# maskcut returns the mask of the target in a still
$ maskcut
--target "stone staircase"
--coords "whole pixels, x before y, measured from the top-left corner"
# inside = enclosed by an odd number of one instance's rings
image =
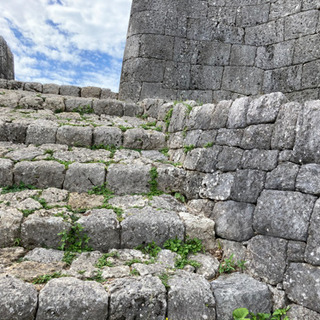
[[[64,91],[44,89],[35,90],[33,85],[14,87],[12,82],[3,82],[0,91],[0,179],[2,187],[0,197],[0,320],[86,319],[91,320],[157,319],[166,320],[219,320],[232,319],[232,310],[243,306],[254,312],[269,312],[292,303],[290,319],[320,319],[319,311],[311,305],[301,303],[292,293],[290,300],[282,284],[283,279],[274,280],[273,276],[261,276],[259,261],[254,256],[254,243],[249,239],[261,237],[261,246],[267,243],[270,251],[291,247],[292,255],[299,255],[299,242],[264,242],[268,237],[257,234],[252,228],[252,213],[262,190],[259,186],[260,180],[265,178],[265,171],[252,171],[254,176],[236,177],[226,171],[235,171],[243,155],[235,146],[241,144],[240,129],[223,130],[230,114],[231,101],[223,101],[215,106],[212,119],[212,105],[199,106],[195,101],[177,103],[148,99],[136,104],[124,102],[110,98],[104,99],[100,90],[91,97],[61,95]],[[246,213],[239,225],[233,226],[230,216],[230,229],[224,227],[219,216],[211,217],[215,203],[228,198],[239,203],[239,211]],[[247,155],[247,166],[265,166],[261,170],[272,171],[273,152],[261,156],[258,165]],[[246,143],[265,143],[260,132],[255,131]],[[285,104],[285,96],[272,96],[274,106]],[[306,207],[312,206],[315,200],[310,194],[305,200]],[[243,179],[251,189],[243,189]],[[268,128],[258,128],[264,131],[268,135]],[[213,175],[219,169],[219,176]]]

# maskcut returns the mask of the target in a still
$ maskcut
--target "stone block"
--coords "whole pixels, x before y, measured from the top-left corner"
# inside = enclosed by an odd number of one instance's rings
[[[133,128],[135,129],[131,129],[124,132],[123,137],[123,145],[125,148],[134,149],[142,149],[142,147],[145,140],[146,142],[147,137],[147,133],[144,129],[138,128]]]
[[[22,222],[23,216],[21,212],[16,209],[10,208],[12,209],[4,210],[0,210],[0,248],[11,247],[15,245],[15,240],[20,237],[21,224]]]
[[[199,197],[200,195],[199,191],[201,187],[205,174],[199,172],[191,171],[186,171],[186,173],[184,183],[180,192],[185,196],[187,200],[200,198]]]
[[[91,127],[73,126],[68,125],[64,125],[64,126],[59,127],[56,134],[56,143],[69,145],[70,146],[77,146],[90,147],[92,143],[92,131]]]
[[[228,65],[230,56],[231,44],[223,43],[219,41],[203,41],[198,49],[198,55],[196,63],[198,64],[212,66],[223,66]],[[219,77],[220,74],[219,69],[212,69],[215,70],[215,77]],[[211,89],[214,89],[214,86],[211,86]]]
[[[134,248],[139,245],[150,243],[154,241],[158,246],[162,246],[168,239],[172,239],[177,238],[183,241],[185,232],[185,227],[183,223],[175,212],[164,210],[158,211],[153,208],[146,207],[142,209],[136,209],[134,208],[130,209],[130,214],[121,223],[121,246],[124,248]]]
[[[21,98],[19,102],[19,106],[25,109],[31,109],[36,110],[43,109],[43,105],[44,101],[41,97],[30,95]]]
[[[294,302],[298,304],[320,313],[320,307],[318,301],[318,297],[320,294],[320,284],[318,280],[320,275],[320,268],[312,266],[307,264],[301,263],[291,263],[288,268],[285,276],[284,283],[284,288],[289,299]]]
[[[249,273],[254,276],[257,277],[270,284],[275,285],[282,282],[286,268],[286,255],[287,243],[289,242],[283,239],[259,235],[249,240],[248,244],[247,259],[248,262],[247,267]]]
[[[303,10],[318,9],[320,8],[320,4],[319,0],[302,0],[302,8]]]
[[[317,88],[319,83],[320,78],[319,74],[320,70],[320,60],[316,60],[311,62],[306,63],[303,65],[302,76],[302,89]]]
[[[232,66],[253,66],[254,64],[255,59],[257,50],[255,46],[241,45],[233,45],[231,49],[230,64]]]
[[[23,122],[21,122],[15,121],[17,122],[5,123],[4,128],[5,128],[6,140],[15,143],[25,143],[27,127],[28,127],[27,123]]]
[[[304,262],[305,255],[306,243],[305,242],[297,241],[290,241],[288,242],[287,253],[287,261],[292,262]]]
[[[117,279],[108,286],[108,290],[110,293],[109,320],[126,319],[134,319],[138,317],[153,320],[165,318],[167,305],[166,296],[166,290],[160,279],[157,277],[146,277]]]
[[[287,316],[292,320],[298,320],[302,319],[307,320],[311,320],[318,319],[320,316],[320,314],[309,309],[295,304],[290,304],[290,309],[287,313]]]
[[[124,100],[131,102],[136,102],[140,100],[140,95],[142,87],[142,86],[141,82],[137,81],[121,81],[121,84],[119,90],[119,99]],[[125,77],[125,74],[123,68],[122,71],[122,77]]]
[[[26,260],[38,262],[48,264],[61,262],[64,256],[64,252],[60,250],[51,249],[39,248],[35,248],[27,253],[24,257]]]
[[[124,115],[124,103],[121,101],[110,99],[102,99],[98,100],[93,100],[93,105],[94,113],[99,115],[104,114],[114,116],[118,116],[120,117]]]
[[[241,161],[241,165],[243,169],[255,169],[267,171],[271,171],[271,170],[275,169],[278,163],[278,159],[279,151],[275,150],[265,150],[253,149],[251,150],[245,150],[243,153],[242,159]]]
[[[14,177],[14,184],[18,184],[23,183],[27,185],[35,186],[42,189],[49,187],[61,188],[65,177],[65,166],[55,161],[24,161],[16,164],[13,171]]]
[[[63,186],[63,188],[70,191],[79,192],[86,192],[96,186],[100,186],[105,183],[106,169],[104,163],[72,163],[67,170]]]
[[[212,320],[216,319],[215,308],[215,299],[210,287],[210,284],[200,275],[185,272],[181,272],[168,279],[168,283],[170,287],[168,293],[168,319],[187,320],[193,320],[200,317],[203,319]]]
[[[54,94],[58,95],[60,90],[60,86],[56,84],[43,84],[43,94]]]
[[[309,35],[302,37],[298,38],[296,41],[294,56],[294,60],[293,61],[295,64],[300,63],[304,63],[308,61],[311,61],[320,58],[320,47],[319,43],[320,39],[320,35],[319,34],[315,34],[313,35]],[[308,50],[305,49],[308,48]]]
[[[45,100],[43,104],[43,108],[46,109],[56,112],[65,111],[65,101],[63,97],[59,96],[48,96],[44,98],[46,99]]]
[[[184,128],[186,124],[187,118],[188,120],[189,112],[188,107],[184,104],[183,103],[179,103],[174,107],[168,130],[168,132],[173,133],[171,132],[183,131]]]
[[[244,6],[240,7],[237,11],[237,18],[236,22],[237,26],[244,27],[246,27],[258,25],[268,22],[270,5],[267,3],[261,3],[263,4],[259,4],[252,6]]]
[[[89,318],[93,320],[104,319],[108,318],[108,305],[109,295],[101,284],[93,281],[82,281],[78,279],[66,277],[66,278],[54,279],[48,282],[44,288],[40,291],[39,298],[39,305],[36,320],[49,320],[58,319],[62,316],[72,320]]]
[[[214,207],[214,208],[210,217],[215,223],[216,227],[216,232],[217,236],[225,239],[237,241],[245,241],[250,239],[254,235],[252,226],[253,220],[253,213],[255,206],[251,204],[244,203],[232,201],[226,201],[224,202],[217,202]]]
[[[190,68],[191,68],[189,63],[184,63],[171,61],[167,61],[165,65],[164,73],[164,77],[163,81],[162,86],[165,89],[182,89],[186,90],[190,88]]]
[[[259,125],[252,125],[248,127],[244,130],[241,143],[241,147],[245,149],[270,149],[271,145],[271,138],[274,126],[275,125],[261,124]]]
[[[157,168],[158,176],[158,188],[164,192],[168,193],[175,192],[179,192],[184,193],[184,184],[186,176],[186,172],[183,168],[174,167],[170,165],[162,165]]]
[[[24,85],[24,90],[27,91],[38,92],[42,93],[43,87],[42,89],[42,85],[41,83],[33,82],[25,82]]]
[[[231,100],[222,100],[224,101],[220,101],[216,106],[213,112],[210,127],[212,129],[216,129],[225,128],[228,118],[229,111],[231,106],[232,102]]]
[[[140,41],[141,35],[135,35],[128,37],[126,41],[124,53],[123,61],[126,61],[130,59],[139,57]]]
[[[174,37],[167,36],[163,35],[149,34],[142,34],[140,40],[139,57],[146,58],[152,58],[166,60],[172,60],[173,56],[174,41]]]
[[[86,98],[90,98],[90,97],[94,98],[98,98],[99,100],[101,93],[101,88],[97,87],[96,87],[88,86],[90,87],[85,87],[81,88],[81,97]]]
[[[0,159],[0,185],[3,186],[11,186],[13,183],[13,164],[14,164],[11,160],[7,159]]]
[[[301,11],[301,0],[282,0],[280,1],[276,1],[273,3],[271,3],[269,18],[270,20],[274,20],[290,15],[297,13]]]
[[[219,153],[216,165],[217,169],[227,172],[229,171],[233,171],[237,170],[240,166],[241,159],[243,154],[243,150],[238,148],[232,147],[227,147],[227,146],[222,148],[221,152]]]
[[[267,173],[266,183],[265,186],[266,189],[271,189],[287,191],[294,191],[295,189],[295,184],[299,169],[299,166],[290,162],[283,162],[285,163],[280,163],[275,169],[270,172]]]
[[[3,319],[22,320],[31,320],[35,319],[36,312],[37,310],[38,296],[37,292],[35,288],[32,284],[26,283],[21,280],[11,276],[7,275],[0,276],[0,289],[2,293],[1,295],[0,302],[1,316]]]
[[[296,183],[296,189],[304,193],[314,194],[315,195],[319,195],[320,193],[320,176],[319,178],[320,170],[320,165],[316,164],[305,164],[307,165],[302,165],[297,176]]]
[[[257,170],[251,170],[248,169],[244,170],[237,170],[234,176],[234,181],[230,195],[230,199],[241,202],[256,203],[257,200],[264,186],[265,179],[266,175],[265,172]]]
[[[231,319],[233,310],[244,306],[253,312],[263,312],[270,313],[272,307],[271,294],[266,284],[258,281],[245,274],[237,273],[232,273],[234,274],[220,276],[219,278],[210,283],[216,300],[216,307],[217,319]]]
[[[219,129],[216,139],[216,143],[220,145],[223,145],[233,147],[239,147],[241,144],[242,139],[244,131],[245,130],[239,129]]]
[[[303,194],[298,192],[265,190],[261,194],[258,200],[254,215],[254,229],[258,232],[262,234],[279,237],[290,240],[307,241],[309,223],[314,204],[316,199],[314,196]]]
[[[75,86],[65,85],[61,85],[60,88],[60,95],[67,96],[72,96],[79,97],[80,95],[80,88]]]
[[[65,100],[65,108],[67,112],[73,112],[78,111],[76,112],[81,112],[81,110],[85,110],[86,108],[91,109],[92,107],[92,99],[90,98],[70,97],[66,97]]]
[[[215,105],[213,104],[204,104],[206,105],[193,107],[190,113],[189,118],[187,124],[188,130],[202,129],[203,130],[210,129],[210,126],[213,114],[215,109]]]
[[[120,147],[122,144],[122,131],[118,128],[114,127],[100,126],[102,127],[98,127],[94,128],[93,133],[93,145],[101,145],[110,146],[114,145],[116,147]]]
[[[102,209],[95,209],[90,211],[84,216],[80,218],[77,222],[83,227],[83,231],[89,238],[88,246],[92,248],[101,252],[107,252],[111,249],[116,249],[120,248],[120,226],[116,214],[112,210]]]
[[[202,65],[201,66],[197,65],[192,65],[191,70],[190,89],[195,90],[211,90],[209,89],[217,90],[221,88],[221,84],[223,73],[223,67]]]
[[[145,150],[159,150],[163,149],[167,147],[166,136],[164,133],[153,130],[146,130],[146,137],[142,142],[142,149]]]
[[[26,136],[26,144],[36,144],[34,145],[48,144],[52,143],[53,145],[56,141],[56,133],[58,129],[58,126],[55,122],[41,119],[42,120],[37,120],[29,125],[27,129]]]

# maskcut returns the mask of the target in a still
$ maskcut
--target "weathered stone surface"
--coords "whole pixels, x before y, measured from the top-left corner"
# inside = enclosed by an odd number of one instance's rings
[[[25,143],[27,126],[27,123],[23,122],[21,122],[18,119],[18,121],[10,123],[5,123],[5,131],[6,139],[4,140],[10,141],[16,143]]]
[[[41,119],[36,121],[28,126],[28,127],[26,135],[26,144],[34,144],[39,145],[37,144],[55,143],[56,141],[56,133],[58,129],[58,125],[52,121],[45,120]]]
[[[119,128],[102,126],[103,127],[98,127],[94,128],[93,135],[93,145],[103,145],[107,146],[107,145],[111,146],[113,145],[117,147],[121,146],[122,144],[122,132]]]
[[[310,265],[302,263],[291,263],[288,268],[285,276],[284,283],[284,288],[289,299],[294,302],[298,304],[320,313],[320,307],[318,301],[320,287],[318,279],[319,279],[320,269],[319,267],[314,267]]]
[[[158,277],[147,277],[132,278],[120,279],[116,279],[109,287],[110,299],[109,320],[126,319],[133,319],[139,317],[143,319],[157,320],[164,319],[166,315],[166,309],[167,305],[166,298],[166,290]]]
[[[169,239],[173,239],[176,237],[181,240],[184,239],[185,227],[182,221],[181,221],[176,213],[164,210],[158,210],[146,207],[148,208],[140,209],[133,208],[128,211],[128,216],[121,223],[121,246],[124,248],[134,248],[139,245],[146,243],[150,243],[154,241],[157,245],[161,246]]]
[[[200,263],[201,265],[196,271],[197,274],[202,275],[208,280],[211,280],[218,275],[218,272],[220,263],[216,258],[212,256],[199,253],[198,254],[190,255],[189,254],[188,259],[196,261]]]
[[[11,160],[7,159],[0,159],[0,180],[1,186],[11,186],[13,182],[13,175],[12,171],[13,167],[13,163]]]
[[[178,258],[178,254],[169,250],[163,249],[158,253],[157,258],[156,257],[158,263],[168,268],[174,268],[175,266],[176,259]]]
[[[248,243],[247,260],[248,262],[247,267],[247,271],[254,276],[261,278],[264,281],[273,285],[275,285],[282,282],[286,266],[286,255],[287,241],[283,239],[265,236],[258,235],[250,240]]]
[[[68,204],[71,208],[72,210],[83,209],[91,209],[97,207],[102,206],[104,202],[104,196],[102,195],[96,195],[94,194],[90,195],[86,193],[70,193],[69,196],[68,200]]]
[[[96,98],[100,98],[101,90],[101,88],[90,86],[86,87],[81,88],[81,97],[86,98],[91,97]]]
[[[271,143],[271,137],[273,129],[273,125],[267,125],[264,124],[260,125],[253,125],[248,127],[244,130],[243,135],[241,142],[241,147],[244,149],[270,149]]]
[[[239,242],[231,241],[223,239],[218,239],[217,242],[218,246],[221,246],[223,250],[223,259],[230,258],[232,254],[235,261],[239,261],[241,260],[245,261],[246,257],[246,247],[240,243]]]
[[[123,116],[124,114],[124,103],[121,101],[110,99],[102,99],[98,100],[94,100],[93,105],[94,112],[99,115],[104,114],[116,116]]]
[[[0,210],[0,248],[14,246],[15,244],[15,240],[20,237],[20,232],[23,216],[21,212],[13,208],[12,209],[2,210]]]
[[[306,241],[310,218],[316,198],[310,195],[303,194],[298,192],[269,190],[263,190],[258,200],[254,215],[254,230],[262,234],[279,237],[291,240]]]
[[[120,226],[116,214],[112,210],[102,209],[95,209],[86,212],[84,216],[80,218],[77,222],[83,226],[83,233],[87,235],[89,238],[88,246],[93,248],[94,250],[98,250],[102,252],[106,252],[110,249],[116,248],[120,248]]]
[[[96,186],[100,186],[104,184],[105,180],[105,165],[101,163],[92,163],[87,164],[79,163],[72,163],[69,167],[66,173],[63,188],[72,191],[81,192],[85,192],[91,189]]]
[[[272,307],[271,300],[271,295],[266,284],[260,282],[245,274],[237,273],[232,273],[234,274],[221,276],[216,280],[214,280],[211,284],[214,294],[216,302],[217,319],[231,319],[233,310],[237,308],[241,308],[245,305],[250,310],[255,313],[262,312],[270,313]]]
[[[215,311],[215,299],[212,293],[209,283],[200,275],[184,272],[183,271],[169,278],[168,283],[170,287],[168,293],[168,319],[187,320],[192,320],[201,318],[203,319],[214,320],[216,316]]]
[[[33,320],[35,316],[37,307],[37,292],[33,285],[26,283],[11,276],[1,276],[0,279],[1,296],[0,301],[1,317],[2,319],[23,320]]]
[[[86,147],[91,146],[92,140],[92,129],[89,127],[82,127],[65,125],[58,128],[56,136],[56,142],[60,144],[64,144],[78,146],[82,146]]]
[[[59,94],[60,86],[56,84],[43,84],[43,93],[46,94]]]
[[[244,130],[240,129],[220,129],[218,132],[216,139],[216,143],[220,145],[222,145],[238,147],[241,145],[242,138],[243,136]]]
[[[173,132],[182,131],[186,125],[186,122],[189,115],[189,111],[187,106],[182,103],[180,103],[175,106],[174,107],[172,115],[170,122],[170,124],[168,128],[168,132],[173,133]]]
[[[49,204],[55,203],[62,202],[66,201],[68,196],[68,191],[59,189],[57,188],[48,188],[44,190],[43,190],[41,194],[41,198],[43,199]]]
[[[287,313],[287,316],[292,320],[298,320],[302,319],[307,320],[315,320],[319,318],[320,316],[320,314],[313,311],[309,309],[298,305],[292,304],[290,305],[290,309]]]
[[[236,99],[232,104],[230,108],[227,125],[227,128],[233,128],[231,129],[241,128],[245,128],[247,125],[247,121],[246,119],[249,106],[252,100],[252,99],[248,97],[244,97],[242,98]]]
[[[253,235],[253,227],[252,229],[253,217],[254,205],[239,202],[231,201],[224,202],[217,202],[214,207],[214,209],[210,217],[215,223],[216,227],[216,232],[217,236],[230,240],[240,241],[244,241],[250,239]]]
[[[79,97],[80,95],[80,88],[75,86],[65,85],[61,85],[60,88],[60,92],[59,90],[60,95],[67,96],[72,96]]]
[[[27,185],[32,185],[41,188],[51,187],[62,188],[62,184],[64,180],[65,172],[65,166],[55,161],[34,161],[32,162],[26,161],[15,164],[14,171],[14,183],[17,184],[23,183]]]
[[[35,248],[27,253],[24,257],[24,259],[37,262],[44,263],[52,263],[61,262],[63,258],[64,254],[64,252],[59,250],[40,248]]]
[[[316,195],[320,195],[320,176],[319,178],[320,170],[320,165],[316,164],[308,164],[301,166],[301,167],[297,176],[296,181],[296,189],[302,192]]]
[[[287,255],[287,260],[291,262],[304,262],[305,252],[306,247],[306,243],[305,242],[295,241],[290,241],[288,242]]]
[[[251,150],[247,150],[243,152],[241,163],[243,169],[256,169],[260,170],[269,171],[275,169],[277,165],[279,152],[276,150],[263,150],[253,149]]]
[[[24,256],[25,252],[25,249],[21,247],[10,247],[8,248],[1,248],[0,251],[0,270],[3,266],[4,268],[11,265],[12,265],[12,263],[16,261],[20,258]]]
[[[36,319],[38,320],[55,319],[60,319],[63,317],[73,320],[80,319],[91,319],[93,320],[104,319],[108,317],[108,302],[109,296],[102,285],[92,281],[85,282],[74,278],[61,278],[52,280],[40,291],[39,298],[39,306]]]
[[[215,108],[215,104],[204,104],[206,105],[193,107],[190,113],[188,121],[186,125],[187,125],[188,129],[192,130],[199,129],[204,129],[202,130],[210,129],[210,125],[212,120],[212,116],[214,112]]]
[[[130,276],[130,267],[128,266],[117,266],[113,267],[105,267],[103,268],[102,277],[105,279],[115,278],[128,277]]]
[[[162,165],[157,168],[158,176],[158,188],[163,191],[171,193],[172,192],[179,192],[184,193],[184,185],[186,178],[186,172],[183,168],[174,167],[170,165]]]

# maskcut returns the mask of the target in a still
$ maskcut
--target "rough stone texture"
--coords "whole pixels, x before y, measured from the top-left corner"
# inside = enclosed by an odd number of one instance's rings
[[[0,176],[1,186],[11,186],[13,182],[13,175],[12,171],[13,167],[13,163],[11,160],[7,159],[0,159]]]
[[[26,134],[26,144],[37,144],[35,145],[55,143],[56,141],[56,133],[58,129],[58,125],[55,123],[51,121],[43,120],[39,120],[29,125]]]
[[[292,240],[307,241],[309,223],[311,215],[316,198],[310,195],[303,194],[298,192],[283,191],[263,190],[258,200],[254,215],[254,230],[262,234],[274,236]]]
[[[316,164],[308,164],[301,166],[301,167],[297,176],[296,183],[296,188],[300,191],[304,193],[314,194],[315,195],[319,195],[320,193],[320,176],[319,178],[320,170],[320,165]]]
[[[0,211],[0,248],[13,246],[15,244],[15,240],[20,237],[20,232],[23,216],[21,212],[17,210],[12,208],[13,209],[1,210]]]
[[[1,317],[2,319],[23,320],[33,320],[35,316],[37,307],[37,292],[35,288],[32,284],[29,284],[10,276],[0,276],[0,282],[1,294],[0,301]]]
[[[157,320],[164,319],[166,314],[167,301],[166,300],[166,290],[158,277],[147,277],[116,279],[109,287],[110,298],[109,319],[111,320],[126,319],[135,319],[139,317],[143,319]]]
[[[210,287],[210,284],[200,275],[189,273],[183,272],[183,271],[169,279],[168,283],[170,287],[168,293],[168,319],[186,320],[203,319],[214,320],[216,316],[215,311],[215,299]]]
[[[292,320],[298,320],[302,319],[307,320],[315,320],[319,318],[320,314],[313,311],[307,308],[305,308],[301,306],[293,304],[290,305],[290,309],[287,313],[287,316]]]
[[[63,258],[64,254],[64,252],[59,250],[40,248],[36,248],[32,250],[28,252],[29,253],[24,256],[24,260],[25,259],[42,263],[52,263],[61,262]]]
[[[93,145],[103,145],[107,146],[107,145],[111,146],[113,145],[117,147],[118,147],[122,145],[122,132],[119,128],[113,127],[109,127],[101,126],[103,127],[98,127],[94,128],[93,135]]]
[[[12,53],[7,43],[4,38],[0,35],[0,79],[3,79],[14,80],[14,58]]]
[[[238,273],[232,273],[234,274],[221,276],[216,280],[211,283],[212,288],[216,302],[217,319],[227,320],[232,319],[232,313],[234,309],[241,308],[245,305],[250,310],[255,313],[262,312],[270,313],[272,305],[271,302],[271,294],[268,289],[267,285],[256,280],[247,275]]]
[[[82,127],[65,125],[58,128],[56,136],[56,143],[69,145],[72,146],[79,146],[90,147],[92,142],[92,129],[89,127]]]
[[[40,291],[39,298],[39,306],[36,319],[39,320],[67,318],[71,320],[82,319],[90,319],[95,320],[106,319],[108,316],[108,302],[109,296],[102,285],[92,281],[86,281],[86,282],[73,278],[62,278],[60,279],[54,279],[48,282],[46,286]]]
[[[289,299],[294,302],[298,304],[320,313],[320,307],[318,301],[320,292],[319,277],[320,271],[319,267],[314,267],[310,265],[302,263],[291,263],[286,273],[284,281],[284,288]]]

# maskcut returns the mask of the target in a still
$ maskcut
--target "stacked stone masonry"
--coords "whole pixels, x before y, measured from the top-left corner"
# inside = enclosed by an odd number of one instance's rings
[[[320,3],[316,0],[243,0],[239,1],[229,0],[133,0],[122,72],[120,91],[120,98],[137,101],[147,98],[162,98],[172,100],[180,100],[191,99],[204,102],[219,101],[223,99],[233,99],[240,96],[255,96],[265,93],[280,91],[287,94],[288,98],[297,101],[319,98],[320,68],[319,13]]]
[[[0,178],[2,190],[20,183],[32,185],[35,189],[0,194],[0,290],[5,293],[0,298],[3,319],[61,319],[63,314],[66,319],[148,319],[193,320],[198,319],[231,320],[234,308],[246,307],[255,312],[267,312],[290,305],[290,320],[319,319],[320,233],[319,221],[320,209],[320,129],[320,101],[290,102],[283,93],[273,93],[255,98],[246,97],[201,105],[195,101],[169,102],[158,99],[147,99],[137,103],[106,99],[74,97],[20,90],[10,90],[6,87],[0,90]],[[187,257],[201,263],[200,267],[187,266],[181,271],[174,269],[177,253],[162,249],[155,259],[136,250],[136,246],[154,241],[160,247],[169,239],[187,240],[187,236],[201,238],[207,252]],[[75,217],[89,238],[89,245],[95,251],[78,254],[69,267],[64,261],[59,234],[70,231],[74,225]],[[235,260],[246,260],[245,272],[219,275],[219,259],[214,254],[221,247],[224,260],[234,254]],[[106,206],[104,194],[90,194],[91,189],[106,184],[114,194]],[[151,169],[156,169],[157,188],[166,194],[147,198],[153,183],[150,176]],[[55,273],[65,276],[40,285],[31,284],[37,277]],[[110,265],[99,269],[96,264],[108,252]],[[177,201],[176,195],[185,197],[186,203]],[[167,284],[158,278],[168,275]],[[158,151],[167,148],[167,155]]]
[[[13,80],[14,78],[14,58],[12,53],[9,47],[6,42],[2,36],[0,36],[0,79],[4,79]]]

